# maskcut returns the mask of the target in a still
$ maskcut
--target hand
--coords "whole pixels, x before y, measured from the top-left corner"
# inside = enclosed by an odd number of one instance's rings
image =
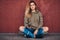
[[[27,28],[32,28],[29,26],[27,26]]]
[[[36,35],[38,31],[39,30],[35,30],[34,33],[34,35]]]

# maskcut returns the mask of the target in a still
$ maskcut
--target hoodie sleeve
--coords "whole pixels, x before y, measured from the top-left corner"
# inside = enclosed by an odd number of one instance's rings
[[[28,25],[28,18],[26,17],[24,17],[24,26],[27,27]]]
[[[43,25],[43,17],[41,12],[39,12],[39,24],[37,29],[41,28]]]

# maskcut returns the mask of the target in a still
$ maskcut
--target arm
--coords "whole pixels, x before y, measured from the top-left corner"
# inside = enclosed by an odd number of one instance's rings
[[[43,26],[43,17],[41,13],[39,11],[39,25],[35,31],[34,34],[36,35],[38,31],[39,28]]]
[[[43,17],[40,11],[39,13],[39,25],[37,29],[38,29],[43,26]]]
[[[24,20],[24,26],[27,27],[28,25],[28,19],[25,15]]]

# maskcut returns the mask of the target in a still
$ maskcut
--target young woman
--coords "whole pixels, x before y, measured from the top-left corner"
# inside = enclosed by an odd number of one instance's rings
[[[30,1],[27,7],[26,8],[24,20],[24,26],[20,26],[19,29],[19,30],[24,33],[25,36],[26,34],[26,37],[34,38],[38,38],[43,36],[45,32],[49,31],[48,30],[48,27],[42,27],[43,25],[43,17],[41,13],[37,8],[37,6],[35,2],[34,1]]]

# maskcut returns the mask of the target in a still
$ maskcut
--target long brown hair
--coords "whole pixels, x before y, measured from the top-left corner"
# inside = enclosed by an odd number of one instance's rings
[[[38,10],[36,3],[33,1],[29,1],[31,2],[27,3],[25,13],[26,18],[27,17],[31,17],[32,15],[31,11],[32,13],[32,11],[30,7],[30,4],[33,3],[34,3],[36,7],[35,6],[35,10]]]

